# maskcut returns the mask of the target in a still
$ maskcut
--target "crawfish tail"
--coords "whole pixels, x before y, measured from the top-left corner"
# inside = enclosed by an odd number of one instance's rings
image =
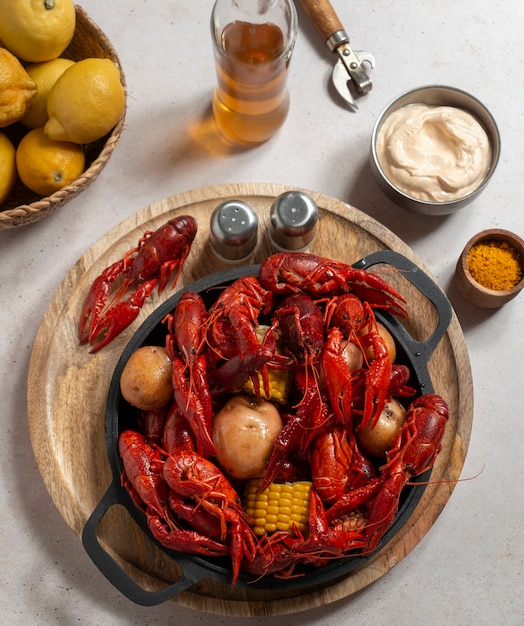
[[[342,496],[331,506],[326,511],[328,521],[331,525],[336,518],[356,510],[362,506],[378,493],[384,482],[384,477],[380,476],[372,479],[365,485],[358,487],[347,492]]]
[[[410,369],[405,365],[393,363],[388,389],[388,397],[395,396],[406,397],[415,395],[417,389],[408,386],[409,379],[411,375]]]
[[[135,501],[137,496],[143,503],[146,509],[151,509],[159,515],[165,516],[167,499],[169,490],[162,473],[164,462],[159,452],[145,441],[143,435],[130,429],[121,433],[119,439],[119,450],[122,460],[125,474],[129,482],[124,486],[133,488],[131,495]]]
[[[229,546],[212,539],[195,531],[181,529],[175,530],[167,528],[160,518],[153,516],[148,516],[147,520],[148,526],[153,536],[165,547],[172,550],[208,557],[216,557],[228,555],[230,551]]]
[[[183,359],[179,355],[172,352],[170,355],[172,362],[172,380],[174,392],[174,397],[177,409],[184,417],[195,437],[198,449],[206,454],[213,456],[216,454],[216,448],[212,440],[211,435],[212,412],[211,409],[211,397],[208,390],[202,395],[193,391],[190,387],[190,382],[187,377],[186,372],[186,365]]]

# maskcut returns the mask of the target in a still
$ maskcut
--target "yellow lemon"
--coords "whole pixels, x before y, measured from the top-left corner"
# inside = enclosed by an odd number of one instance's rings
[[[15,159],[15,148],[7,136],[0,132],[0,204],[2,204],[8,197],[16,181],[17,173]]]
[[[81,147],[74,143],[55,141],[48,137],[42,128],[37,128],[28,132],[21,140],[16,151],[16,164],[19,176],[23,183],[34,192],[44,196],[50,195],[56,191],[75,181],[85,169],[85,157]]]
[[[62,75],[65,70],[74,65],[74,61],[63,58],[59,58],[40,63],[28,65],[25,69],[30,77],[35,83],[37,87],[37,94],[30,103],[29,109],[20,121],[29,128],[36,128],[45,125],[48,119],[47,108],[47,104],[49,93],[59,77]]]
[[[0,127],[5,127],[21,119],[28,109],[31,101],[35,96],[37,92],[37,86],[27,73],[17,58],[4,48],[0,48]]]
[[[91,143],[103,137],[114,127],[122,114],[125,106],[125,93],[120,78],[120,71],[110,59],[88,58],[77,62],[60,76],[49,94],[47,108],[49,119],[45,126],[45,131],[49,137],[56,140],[69,141],[81,144]]]
[[[50,60],[61,55],[70,42],[74,34],[76,22],[76,15],[73,0],[0,0],[0,39],[5,47],[19,58],[27,62],[35,63]]]

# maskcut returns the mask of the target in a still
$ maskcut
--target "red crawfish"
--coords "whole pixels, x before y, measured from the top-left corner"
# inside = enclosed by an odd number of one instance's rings
[[[242,559],[250,560],[254,557],[255,549],[254,533],[248,525],[238,494],[221,471],[210,461],[193,452],[180,451],[169,456],[164,466],[163,475],[170,489],[193,506],[192,515],[197,515],[196,511],[201,508],[206,516],[214,517],[219,522],[220,532],[220,541],[229,541],[232,564],[232,585],[235,585],[240,569]]]
[[[411,371],[406,365],[394,363],[391,369],[391,373],[386,395],[388,399],[395,397],[409,397],[416,395],[416,389],[408,385],[411,375]],[[354,411],[361,413],[363,412],[365,390],[366,384],[366,370],[362,369],[355,373],[352,383],[352,388],[351,403]]]
[[[320,309],[311,297],[303,293],[297,293],[286,297],[275,309],[272,317],[274,329],[278,327],[281,334],[284,345],[286,345],[297,362],[310,366],[317,362],[324,342],[324,328],[323,315]]]
[[[164,318],[169,330],[166,340],[166,350],[172,362],[172,381],[175,401],[178,411],[183,415],[194,434],[198,451],[207,454],[216,455],[215,446],[211,438],[211,425],[213,413],[212,400],[207,377],[207,353],[205,349],[205,331],[208,315],[205,305],[200,295],[191,291],[182,293],[174,312]]]
[[[337,422],[345,425],[349,430],[352,424],[353,374],[343,353],[349,342],[353,343],[360,356],[360,364],[363,364],[362,348],[357,339],[357,334],[361,327],[365,317],[363,302],[353,294],[346,293],[332,298],[327,302],[325,310],[326,340],[323,345],[320,357],[320,372],[322,380]]]
[[[378,472],[372,462],[359,450],[352,432],[337,424],[318,435],[313,442],[310,456],[312,480],[317,493],[326,504],[332,504],[337,501],[348,491],[366,485],[373,479],[378,477]]]
[[[344,294],[333,299],[327,304],[325,318],[328,325],[327,338],[322,350],[320,361],[320,369],[333,410],[338,422],[350,426],[353,421],[352,412],[353,390],[356,380],[363,380],[363,394],[362,419],[359,427],[364,428],[369,421],[374,425],[378,420],[387,398],[392,371],[392,364],[386,343],[380,334],[373,311],[367,302],[362,302],[352,294]],[[351,372],[342,354],[348,339],[359,348],[366,366],[359,374]],[[371,352],[372,358],[366,357]]]
[[[273,302],[272,294],[262,287],[255,276],[250,275],[238,279],[224,290],[210,309],[210,315],[207,325],[206,337],[208,344],[218,363],[213,375],[214,383],[230,391],[238,391],[250,376],[257,391],[259,384],[259,380],[255,372],[259,369],[263,376],[267,393],[269,394],[265,364],[274,356],[276,349],[276,338],[274,332],[267,332],[261,344],[255,331],[259,321],[259,315],[270,312]]]
[[[337,327],[345,337],[351,340],[355,339],[365,320],[365,315],[364,306],[362,300],[353,294],[349,293],[345,293],[331,298],[326,305],[325,316],[325,322],[327,327]]]
[[[383,308],[400,317],[407,317],[407,312],[404,306],[405,300],[402,296],[377,274],[368,271],[356,269],[347,264],[307,253],[278,253],[267,258],[260,266],[259,279],[262,286],[276,294],[285,295],[295,293],[304,292],[316,299],[350,292],[369,302],[372,307]]]
[[[166,418],[162,438],[162,449],[168,454],[174,453],[178,450],[193,451],[196,449],[196,445],[194,435],[184,416],[178,408],[174,401]]]
[[[326,423],[328,418],[328,406],[326,398],[320,389],[315,374],[309,366],[298,368],[295,372],[295,379],[303,397],[294,412],[290,414],[285,425],[275,440],[264,477],[258,489],[259,492],[266,488],[280,474],[286,463],[296,451],[305,456],[313,439]]]
[[[361,423],[358,428],[365,428],[367,424],[371,422],[371,427],[375,426],[386,403],[392,370],[392,364],[386,344],[379,332],[374,314],[370,306],[365,301],[364,308],[366,315],[366,321],[364,325],[364,332],[359,335],[358,342],[362,349],[370,348],[373,356],[366,369],[365,378],[364,406]]]
[[[195,531],[182,528],[170,512],[169,505],[170,490],[163,476],[164,459],[158,449],[146,443],[143,437],[140,433],[130,430],[122,432],[119,438],[119,449],[124,467],[122,478],[122,483],[131,496],[136,506],[145,513],[148,526],[154,537],[164,546],[174,550],[208,556],[220,556],[229,554],[229,547],[223,544]]]
[[[108,344],[136,319],[144,303],[157,285],[160,294],[172,278],[175,286],[191,247],[197,232],[196,220],[191,216],[178,216],[168,222],[155,231],[148,231],[139,239],[137,247],[128,251],[123,258],[106,268],[94,281],[86,298],[79,322],[79,343],[90,343],[91,352],[96,352]],[[119,278],[123,278],[121,283],[111,295],[111,287]],[[126,293],[131,290],[131,294],[125,299]]]
[[[147,443],[160,444],[163,436],[166,421],[169,410],[169,403],[167,406],[155,411],[151,410],[140,410],[138,418],[139,431],[143,434]]]
[[[410,405],[404,425],[387,454],[387,462],[380,470],[381,474],[378,492],[374,481],[342,498],[326,512],[330,522],[340,515],[361,505],[366,502],[366,512],[367,524],[363,532],[367,538],[368,544],[367,551],[371,552],[391,525],[397,512],[401,492],[410,480],[432,467],[441,449],[442,441],[449,416],[449,409],[445,400],[437,394],[426,394],[418,398]],[[362,496],[359,501],[356,496]]]
[[[351,372],[343,355],[343,346],[344,338],[341,331],[334,326],[328,330],[326,340],[322,348],[320,359],[320,374],[335,417],[337,422],[344,425],[349,429],[351,427],[352,419],[353,377]]]
[[[167,502],[169,489],[162,475],[164,460],[160,452],[146,442],[142,434],[131,430],[127,430],[122,432],[119,438],[119,450],[123,463],[124,470],[122,481],[138,507],[146,513],[167,517]]]

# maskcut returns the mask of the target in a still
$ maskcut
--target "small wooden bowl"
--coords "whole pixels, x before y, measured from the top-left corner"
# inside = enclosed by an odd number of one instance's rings
[[[484,308],[497,308],[505,304],[517,296],[524,287],[524,277],[514,286],[507,290],[491,290],[478,283],[471,275],[467,261],[468,253],[474,245],[484,241],[493,241],[508,242],[519,253],[521,265],[524,264],[524,240],[517,235],[509,231],[500,229],[491,229],[479,232],[469,240],[457,262],[455,274],[455,279],[457,287],[462,296],[472,304]]]
[[[126,108],[116,125],[108,135],[91,144],[83,146],[86,159],[86,169],[73,183],[57,191],[50,196],[43,197],[33,192],[18,181],[10,195],[0,206],[0,230],[19,227],[36,222],[46,217],[84,190],[92,183],[108,161],[119,139],[124,123]],[[86,58],[110,58],[120,70],[121,82],[126,90],[125,77],[118,57],[111,43],[105,35],[81,7],[76,6],[76,26],[72,41],[61,56],[76,61]],[[19,123],[0,129],[8,136],[16,147],[22,137],[28,130]]]

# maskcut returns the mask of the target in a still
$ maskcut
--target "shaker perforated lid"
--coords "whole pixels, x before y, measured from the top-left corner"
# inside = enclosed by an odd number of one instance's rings
[[[290,191],[282,194],[276,198],[271,207],[270,216],[269,236],[274,246],[281,250],[297,251],[306,248],[314,238],[318,219],[318,207],[312,198],[304,192],[298,191]]]
[[[258,218],[251,206],[241,200],[227,200],[216,207],[211,217],[210,228],[210,242],[216,254],[228,261],[238,261],[247,257],[254,249],[257,242]]]

